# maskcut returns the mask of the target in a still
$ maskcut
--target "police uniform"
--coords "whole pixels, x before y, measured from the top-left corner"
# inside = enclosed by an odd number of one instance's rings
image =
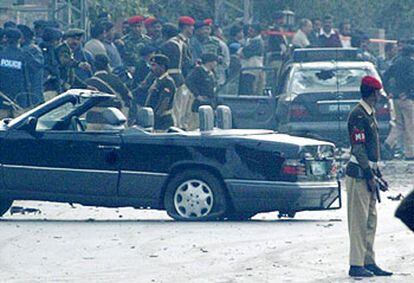
[[[191,38],[190,43],[190,47],[192,54],[193,63],[196,63],[196,61],[200,60],[202,55],[207,53],[214,54],[219,57],[223,57],[222,51],[221,48],[220,43],[217,38],[210,36],[205,37],[207,38],[201,38],[196,35]],[[195,26],[195,30],[199,30],[208,25],[207,23],[203,21],[204,22],[196,22]]]
[[[56,46],[54,45],[54,41],[58,40],[62,37],[62,33],[57,29],[47,27],[44,29],[43,36],[43,42],[39,46],[43,53],[44,61],[45,65],[44,74],[44,81],[45,99],[47,100],[51,98],[58,93],[60,93],[62,88],[60,76],[59,63],[56,52]]]
[[[26,57],[23,51],[16,45],[8,44],[4,49],[0,51],[0,91],[10,99],[13,100],[22,107],[26,107],[28,104],[27,98],[28,90],[28,85],[26,61]],[[7,38],[17,41],[21,36],[20,30],[13,28],[7,28],[4,33]],[[0,97],[1,109],[9,109],[9,107],[4,99]],[[3,117],[4,113],[2,113]]]
[[[375,259],[375,255],[373,247],[377,223],[376,200],[376,194],[374,188],[368,188],[367,181],[373,178],[373,170],[377,170],[377,163],[380,159],[380,152],[378,128],[377,122],[375,118],[375,111],[363,98],[360,102],[351,112],[348,119],[348,130],[351,147],[351,157],[346,169],[346,183],[348,202],[348,224],[350,239],[350,267],[349,275],[354,276],[373,276],[372,271],[376,275],[386,275],[379,273],[384,272],[376,266]],[[375,78],[367,76],[362,79],[361,89],[368,88],[374,91],[382,88],[381,83]]]
[[[123,52],[122,57],[124,64],[128,67],[135,67],[140,59],[140,50],[146,45],[150,44],[151,40],[147,35],[143,34],[136,34],[132,31],[131,31],[122,38],[123,46],[122,48]],[[128,23],[131,25],[139,24],[143,24],[144,17],[140,16],[134,16],[128,19]]]
[[[154,111],[154,118],[155,122],[154,129],[157,130],[166,130],[170,127],[174,126],[174,121],[172,111],[175,93],[176,89],[174,81],[169,75],[167,70],[164,74],[155,79],[148,92],[148,96],[145,104],[147,107],[151,107]],[[164,65],[164,66],[168,66],[168,58],[162,55],[156,55],[150,60],[153,62]]]

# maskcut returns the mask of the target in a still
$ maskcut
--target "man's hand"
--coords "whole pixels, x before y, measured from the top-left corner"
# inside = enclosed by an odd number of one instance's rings
[[[92,68],[90,64],[86,62],[80,62],[78,66],[83,69],[90,72],[92,71]]]
[[[372,178],[367,181],[368,189],[370,192],[374,192],[377,184],[375,179],[373,178]]]

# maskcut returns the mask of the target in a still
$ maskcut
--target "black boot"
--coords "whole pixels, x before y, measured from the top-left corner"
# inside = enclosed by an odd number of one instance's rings
[[[372,272],[361,266],[350,266],[349,272],[349,276],[356,277],[373,277],[374,275]]]
[[[371,272],[376,276],[390,276],[394,274],[391,272],[385,271],[383,270],[375,264],[368,264],[370,265],[365,265],[364,267]]]

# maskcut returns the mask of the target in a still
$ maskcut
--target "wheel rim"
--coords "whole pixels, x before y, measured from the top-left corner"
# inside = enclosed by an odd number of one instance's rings
[[[200,180],[195,179],[186,181],[179,186],[176,191],[174,195],[174,205],[177,212],[181,217],[188,218],[197,218],[205,216],[209,214],[213,208],[214,200],[212,191],[208,184]]]

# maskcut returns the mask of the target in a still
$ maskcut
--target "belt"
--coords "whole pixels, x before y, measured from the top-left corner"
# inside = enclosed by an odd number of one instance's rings
[[[177,68],[173,68],[175,69],[169,69],[168,72],[170,74],[181,74],[181,70]]]
[[[369,166],[373,169],[377,169],[378,167],[378,163],[376,162],[368,161]],[[356,164],[360,164],[359,163],[357,159],[354,155],[351,155],[351,157],[349,161]]]

